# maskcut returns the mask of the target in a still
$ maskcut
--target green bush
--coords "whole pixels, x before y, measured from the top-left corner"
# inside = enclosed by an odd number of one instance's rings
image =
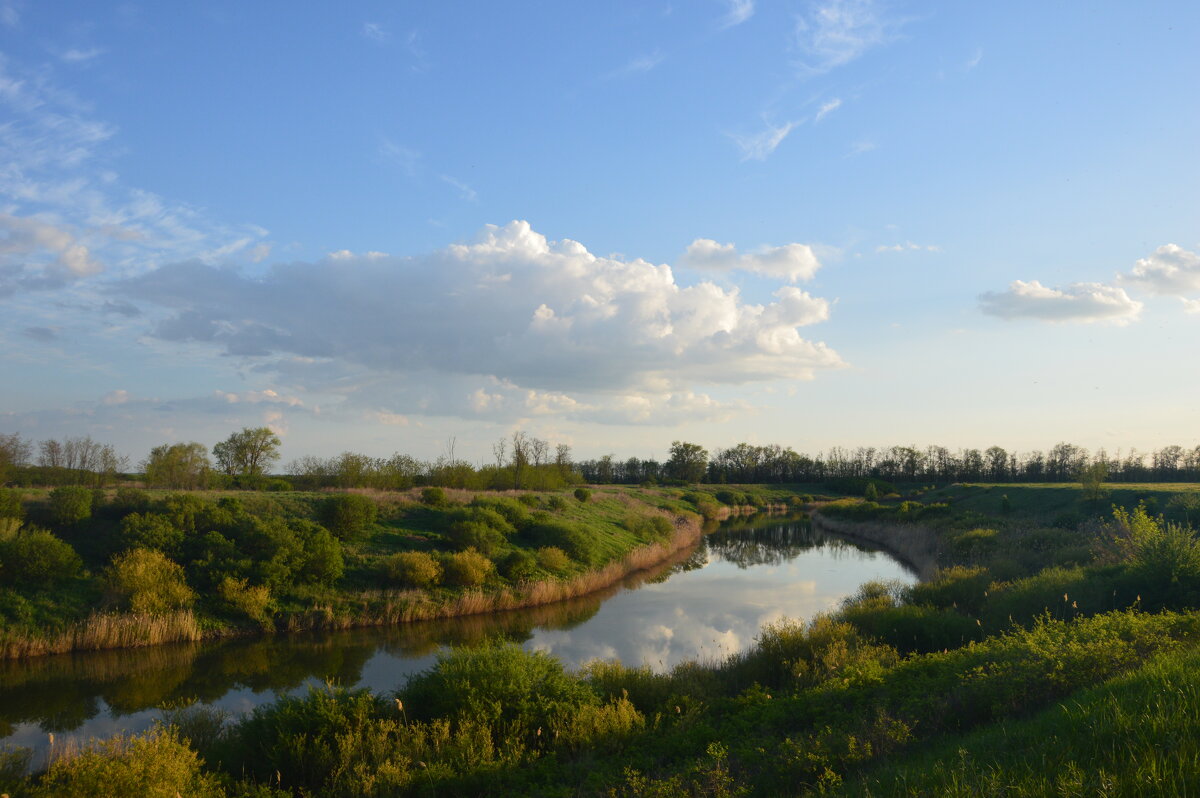
[[[14,519],[18,521],[24,517],[24,509],[22,499],[22,494],[18,491],[0,488],[0,519]]]
[[[473,648],[455,648],[439,655],[437,665],[412,677],[399,693],[408,712],[420,719],[444,718],[452,721],[468,719],[485,724],[496,733],[517,734],[543,728],[548,732],[556,720],[568,717],[582,708],[599,705],[599,698],[584,681],[566,672],[561,662],[542,652],[528,653],[514,643],[496,642]]]
[[[472,517],[485,520],[490,525],[500,530],[507,536],[528,526],[531,521],[531,515],[528,509],[515,499],[504,497],[480,497],[475,498],[470,505],[472,509]],[[508,524],[507,528],[494,520],[495,515],[500,516]],[[487,515],[478,515],[479,511],[487,511]]]
[[[589,533],[575,525],[561,520],[553,520],[533,525],[524,534],[533,545],[541,547],[552,546],[562,549],[574,560],[589,565],[599,564],[601,553]]]
[[[218,587],[218,594],[224,603],[233,611],[261,624],[266,624],[270,618],[269,606],[271,601],[270,589],[266,585],[253,586],[244,578],[225,577]]]
[[[1195,607],[1200,601],[1200,543],[1190,528],[1160,520],[1156,532],[1138,540],[1130,562],[1130,574],[1138,581],[1144,601],[1143,608],[1150,609]]]
[[[447,533],[447,537],[454,546],[460,550],[475,549],[488,557],[505,544],[505,538],[501,533],[482,522],[471,520],[464,520],[453,523]]]
[[[981,611],[987,600],[989,587],[993,580],[992,575],[988,569],[981,567],[954,566],[946,569],[940,569],[934,577],[928,581],[918,583],[909,588],[906,598],[913,604],[929,606],[940,609],[956,609],[961,612],[975,614]]]
[[[574,490],[573,495],[579,502],[584,503],[588,502],[592,496],[592,492],[589,488],[579,487]]]
[[[669,539],[675,528],[668,519],[660,515],[633,515],[626,518],[623,525],[630,532],[642,540],[659,541]]]
[[[550,510],[557,512],[565,511],[568,507],[567,501],[563,497],[556,495],[549,497],[547,504]]]
[[[434,556],[424,552],[402,552],[389,557],[385,564],[386,577],[390,582],[401,586],[418,589],[425,589],[435,585],[442,579],[442,566]]]
[[[375,502],[363,495],[351,493],[333,495],[322,500],[319,510],[319,517],[322,524],[341,540],[351,540],[361,537],[377,520],[378,508]]]
[[[444,490],[439,487],[427,487],[422,489],[420,501],[424,504],[429,506],[436,507],[444,506],[447,502],[447,497]]]
[[[172,556],[178,553],[184,540],[184,531],[176,527],[168,517],[161,515],[148,513],[144,514],[135,512],[125,516],[121,521],[118,538],[121,549],[145,548],[158,550]]]
[[[561,548],[551,546],[547,547],[539,548],[536,553],[538,564],[541,568],[551,573],[560,574],[566,570],[570,565],[571,561],[568,555]]]
[[[109,506],[110,513],[117,518],[121,518],[131,513],[144,512],[149,509],[151,503],[149,495],[141,489],[126,487],[116,489],[115,495]]]
[[[158,551],[149,549],[133,549],[117,556],[105,572],[105,581],[110,593],[120,604],[137,613],[163,613],[190,606],[194,603],[196,596],[185,582],[183,568]]]
[[[54,489],[49,496],[49,504],[51,519],[56,526],[63,527],[74,525],[90,518],[92,514],[93,497],[92,492],[87,488],[75,486],[64,486]]]
[[[538,495],[530,493],[526,493],[517,497],[519,502],[527,507],[534,508],[538,507],[541,503]]]
[[[537,575],[538,565],[538,558],[533,554],[525,550],[519,549],[508,553],[499,563],[499,572],[507,579],[513,582],[519,582],[533,579]]]
[[[493,570],[495,566],[491,560],[473,549],[467,550],[444,556],[441,560],[444,584],[460,587],[474,587],[482,584]]]
[[[75,755],[55,758],[37,786],[30,794],[36,798],[107,798],[114,796],[212,796],[223,794],[219,781],[213,776],[205,773],[197,753],[172,731],[159,729],[143,735],[127,737],[119,735],[85,749]]]
[[[5,583],[37,587],[52,587],[77,575],[82,567],[82,561],[72,546],[47,531],[34,529],[20,532],[15,538],[0,543],[0,577]]]

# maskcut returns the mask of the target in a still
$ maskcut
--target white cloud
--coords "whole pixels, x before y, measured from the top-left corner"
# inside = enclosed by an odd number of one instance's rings
[[[696,239],[689,246],[680,260],[680,264],[694,269],[719,272],[734,271],[743,271],[793,282],[800,280],[806,281],[812,278],[821,265],[811,246],[796,243],[761,249],[756,252],[739,254],[733,244],[722,244],[710,239]]]
[[[966,70],[971,70],[977,67],[981,62],[985,53],[982,48],[977,48],[972,55],[964,65]]]
[[[64,61],[70,63],[79,63],[91,60],[101,55],[105,52],[103,49],[93,47],[93,48],[84,49],[72,48],[61,53],[59,57]]]
[[[839,98],[835,98],[823,104],[822,104],[815,115],[814,122],[819,122],[826,116],[839,108],[842,104],[842,100]]]
[[[981,309],[986,314],[1009,320],[1024,318],[1055,322],[1108,322],[1122,326],[1137,320],[1144,304],[1131,299],[1122,288],[1099,283],[1075,283],[1064,289],[1048,288],[1036,280],[1027,282],[1016,279],[1004,293],[988,292],[980,296]]]
[[[1160,295],[1173,296],[1200,291],[1200,255],[1183,249],[1175,244],[1167,244],[1158,248],[1147,257],[1137,260],[1131,274],[1121,276],[1121,280]]]
[[[380,145],[379,152],[386,160],[397,165],[409,177],[415,176],[421,157],[421,152],[404,146],[385,138]]]
[[[919,251],[940,252],[941,248],[937,245],[922,245],[909,241],[905,242],[891,245],[878,245],[875,249],[876,253],[914,251]]]
[[[386,41],[390,38],[390,34],[379,24],[374,22],[365,22],[361,29],[361,33],[365,38],[378,43],[382,43]]]
[[[823,73],[853,61],[870,49],[887,41],[892,23],[884,18],[874,0],[821,0],[810,3],[806,11],[797,18],[795,32],[795,45],[800,55],[799,65],[806,73]]]
[[[655,52],[634,57],[624,65],[604,75],[604,79],[613,79],[630,77],[634,75],[649,72],[665,61],[665,57],[659,50]]]
[[[122,389],[118,389],[110,392],[103,397],[102,402],[105,405],[120,405],[129,402],[132,398],[128,391]]]
[[[471,202],[478,202],[478,194],[471,186],[449,175],[443,174],[439,176],[442,181],[456,189],[464,200]]]
[[[1200,314],[1200,300],[1190,300],[1185,298],[1181,298],[1181,302],[1183,303],[1185,312],[1191,314]]]
[[[764,160],[772,154],[798,123],[794,122],[788,122],[782,125],[777,126],[767,123],[764,130],[755,134],[747,135],[729,134],[741,152],[743,161],[750,160]]]
[[[251,360],[252,367],[302,391],[340,392],[348,401],[366,403],[365,410],[450,415],[599,417],[614,397],[642,397],[669,412],[694,412],[700,404],[695,386],[811,378],[816,372],[844,365],[834,350],[801,337],[797,328],[828,318],[829,303],[790,286],[778,290],[775,301],[763,305],[743,302],[737,291],[706,282],[684,287],[676,282],[671,266],[595,255],[575,240],[549,241],[523,221],[485,227],[476,240],[417,257],[361,257],[348,253],[317,262],[276,264],[260,279],[193,261],[169,265],[119,284],[113,290],[171,313],[160,321],[155,334],[162,339],[211,346]],[[777,276],[805,279],[819,266],[806,246],[794,244],[744,256],[716,244],[713,261],[724,259]]]
[[[755,11],[755,4],[754,0],[726,0],[726,4],[728,8],[727,12],[721,22],[721,28],[727,28],[733,27],[743,23],[752,17]]]
[[[8,236],[3,245],[10,257],[8,264],[0,264],[0,291],[53,286],[64,281],[98,273],[103,262],[106,273],[117,275],[139,272],[164,259],[195,257],[214,261],[231,254],[253,251],[253,244],[266,237],[266,231],[251,225],[232,226],[218,223],[192,208],[124,184],[108,165],[116,128],[92,117],[88,105],[49,81],[46,71],[21,71],[0,54],[0,117],[5,119],[0,140],[0,206]],[[34,261],[26,261],[20,250],[36,242],[35,250],[24,250]],[[32,275],[35,268],[44,270],[47,264],[53,274]],[[36,261],[38,253],[51,256],[49,263]],[[22,259],[16,268],[10,260],[20,254]]]

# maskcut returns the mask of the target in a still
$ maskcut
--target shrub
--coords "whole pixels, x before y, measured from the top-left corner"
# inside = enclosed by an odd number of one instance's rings
[[[319,517],[322,523],[326,527],[339,539],[348,540],[358,538],[372,525],[376,522],[378,511],[376,503],[369,498],[360,494],[348,493],[329,496],[322,501],[319,510]]]
[[[513,582],[528,581],[536,576],[538,565],[538,558],[533,554],[525,550],[518,549],[510,552],[499,562],[499,572],[507,579]]]
[[[251,586],[246,578],[236,578],[226,576],[218,587],[218,594],[229,608],[261,624],[265,624],[270,619],[269,606],[271,597],[269,588],[264,585]]]
[[[72,546],[47,531],[34,529],[21,532],[13,539],[0,543],[0,578],[10,584],[21,584],[33,587],[51,587],[77,575],[82,567],[82,561]]]
[[[482,522],[471,520],[464,520],[453,523],[447,533],[448,538],[459,550],[475,549],[485,555],[490,555],[505,544],[505,538],[501,533]]]
[[[106,571],[105,578],[109,591],[121,604],[138,613],[162,613],[193,605],[196,595],[185,583],[183,568],[158,551],[149,549],[133,549],[117,556]]]
[[[406,587],[421,589],[429,588],[438,583],[442,577],[442,567],[436,558],[426,552],[401,552],[390,557],[385,564],[386,576],[390,582]]]
[[[144,514],[135,512],[125,516],[120,523],[119,541],[122,549],[144,548],[157,550],[172,555],[178,552],[184,540],[183,530],[179,529],[166,516],[148,513]]]
[[[507,536],[512,534],[516,530],[525,528],[531,522],[531,515],[528,509],[515,499],[504,497],[475,497],[470,506],[474,512],[472,517],[480,518],[500,530]],[[505,527],[494,520],[495,515],[501,516],[509,526]],[[478,511],[487,511],[487,515],[479,515]]]
[[[448,585],[462,587],[474,587],[482,584],[495,567],[491,560],[473,549],[467,550],[444,556],[441,561],[443,572],[443,582]]]
[[[447,502],[447,498],[444,490],[439,487],[427,487],[422,489],[420,501],[426,505],[436,507],[444,506]]]
[[[951,547],[957,557],[970,559],[980,557],[989,553],[996,548],[998,532],[994,529],[976,528],[954,534],[950,538]]]
[[[32,794],[41,798],[68,796],[75,798],[106,798],[119,795],[134,796],[220,795],[223,791],[215,777],[204,773],[198,755],[172,731],[158,729],[143,735],[128,737],[118,735],[72,756],[63,756],[52,761],[48,770]]]
[[[543,569],[552,573],[561,573],[569,567],[571,561],[568,555],[561,549],[557,547],[550,546],[541,548],[537,550],[536,555],[539,566]]]
[[[1158,609],[1164,607],[1179,608],[1196,605],[1200,598],[1200,543],[1189,528],[1173,523],[1160,521],[1157,531],[1137,541],[1130,565],[1131,574],[1143,585],[1142,591],[1145,601],[1143,605],[1146,609]]]
[[[24,511],[21,492],[0,488],[0,519],[16,519],[18,521],[24,517]]]
[[[524,505],[531,508],[539,507],[540,503],[540,499],[536,494],[529,493],[518,496],[518,500]]]
[[[525,533],[535,546],[554,546],[562,549],[574,560],[590,565],[597,564],[602,556],[593,539],[588,533],[577,526],[560,520],[553,520],[534,525]]]
[[[547,504],[550,509],[557,512],[561,512],[566,510],[568,506],[566,501],[563,497],[556,495],[549,497]]]
[[[109,506],[110,513],[119,518],[135,512],[145,512],[150,506],[150,497],[146,492],[140,489],[127,487],[122,487],[117,489],[114,497]]]
[[[269,492],[289,492],[295,489],[291,482],[282,478],[269,478],[262,483],[262,489]]]
[[[670,537],[675,528],[668,519],[660,515],[634,515],[626,518],[623,525],[630,532],[643,540],[664,540]]]
[[[573,714],[582,708],[599,704],[598,696],[580,679],[566,672],[560,661],[542,652],[528,653],[514,643],[496,642],[473,648],[459,648],[440,654],[434,667],[411,678],[399,693],[407,710],[420,719],[472,720],[484,723],[497,733],[511,734],[543,727],[549,732],[553,721]]]
[[[72,486],[63,486],[53,490],[49,497],[50,514],[54,524],[61,527],[70,526],[88,519],[92,514],[93,496],[91,491],[84,487]]]
[[[978,613],[986,603],[988,590],[993,578],[988,569],[981,567],[968,568],[961,566],[955,566],[950,568],[939,570],[933,579],[913,585],[907,592],[907,598],[912,604],[926,605],[941,609],[955,609],[967,613]]]
[[[592,492],[589,488],[579,487],[574,490],[573,495],[579,502],[584,503],[588,502],[592,496]]]

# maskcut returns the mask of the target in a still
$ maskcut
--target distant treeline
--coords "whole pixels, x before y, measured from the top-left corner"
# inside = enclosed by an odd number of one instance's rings
[[[349,452],[328,458],[303,456],[276,470],[280,441],[268,428],[246,428],[209,448],[199,443],[166,444],[154,448],[135,474],[128,474],[129,458],[89,437],[42,441],[36,445],[16,434],[0,435],[0,485],[84,485],[103,488],[123,479],[138,479],[150,486],[177,489],[224,488],[317,490],[327,488],[367,488],[397,490],[428,486],[474,489],[552,490],[579,484],[656,484],[725,483],[790,484],[872,479],[893,483],[1006,482],[1078,482],[1084,473],[1108,482],[1200,482],[1200,445],[1188,450],[1176,444],[1148,452],[1095,450],[1060,442],[1048,450],[1019,453],[999,447],[951,450],[943,446],[837,447],[811,455],[778,445],[741,444],[711,453],[698,444],[674,441],[665,460],[605,457],[573,461],[569,445],[553,444],[519,431],[492,444],[492,461],[474,464],[456,456],[453,439],[439,458],[428,462],[400,453],[384,458]]]

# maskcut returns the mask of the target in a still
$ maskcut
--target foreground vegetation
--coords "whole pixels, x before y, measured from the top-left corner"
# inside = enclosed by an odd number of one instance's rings
[[[906,535],[920,528],[936,538],[942,566],[934,577],[910,587],[868,583],[838,611],[807,623],[783,622],[764,629],[753,649],[712,665],[684,664],[666,673],[605,662],[569,673],[554,659],[501,642],[446,652],[434,667],[387,695],[331,687],[280,700],[238,720],[201,708],[175,710],[156,733],[108,741],[94,750],[53,755],[44,773],[26,777],[27,754],[10,752],[3,789],[13,795],[99,795],[127,783],[145,794],[368,796],[458,794],[624,795],[851,794],[1176,795],[1200,790],[1196,726],[1200,701],[1200,548],[1188,524],[1192,493],[1160,487],[1098,497],[1077,489],[956,485],[861,501],[826,504],[821,514]],[[659,497],[703,509],[716,503],[715,491]]]

